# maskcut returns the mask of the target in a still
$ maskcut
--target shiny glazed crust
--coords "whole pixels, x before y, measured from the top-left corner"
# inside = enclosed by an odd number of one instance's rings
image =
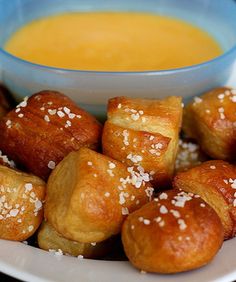
[[[95,152],[87,148],[82,148],[76,152],[72,152],[60,162],[49,178],[47,189],[45,208],[45,217],[57,231],[65,237],[71,240],[87,243],[102,241],[120,232],[121,226],[127,214],[139,208],[151,199],[153,190],[150,185],[148,175],[143,173],[142,171],[138,174],[134,172],[132,167],[128,168],[123,164],[110,158]]]
[[[168,186],[172,177],[173,173],[178,144],[178,136],[182,118],[181,97],[171,97],[161,100],[133,99],[126,97],[117,97],[109,100],[108,107],[108,119],[104,127],[102,141],[103,150],[104,154],[130,165],[141,165],[146,172],[151,172],[152,176],[152,183],[156,186]]]
[[[188,137],[195,138],[201,146],[204,152],[205,152],[214,159],[231,160],[236,160],[236,91],[226,87],[222,87],[211,90],[199,98],[195,98],[195,100],[186,106],[184,110],[183,127],[184,132],[186,133]]]
[[[42,180],[35,176],[20,172],[20,171],[13,170],[5,166],[0,165],[0,238],[5,239],[19,241],[25,240],[31,236],[38,228],[43,218],[43,209],[42,209],[46,186]]]
[[[62,160],[70,151],[77,150],[83,146],[90,147],[96,149],[98,145],[102,127],[95,118],[80,108],[66,96],[57,92],[49,91],[42,91],[23,101],[17,108],[6,115],[0,122],[0,149],[7,155],[17,163],[24,166],[27,170],[44,179],[47,179],[52,170],[58,162]]]
[[[218,215],[221,219],[224,229],[224,235],[225,239],[233,238],[236,234],[236,167],[224,161],[216,160],[212,161],[208,161],[200,165],[185,172],[178,173],[175,177],[173,183],[173,187],[182,189],[182,190],[199,194],[206,202],[214,208]]]
[[[174,273],[191,270],[202,266],[211,261],[221,246],[223,241],[223,228],[220,220],[215,211],[198,196],[178,190],[172,190],[161,193],[155,200],[147,204],[140,209],[129,215],[125,221],[122,228],[122,240],[125,252],[132,264],[139,269],[150,272],[167,273]]]
[[[68,254],[74,256],[82,256],[86,258],[97,258],[105,256],[111,250],[113,241],[112,240],[108,240],[98,243],[95,242],[91,243],[82,243],[74,241],[69,240],[65,238],[60,234],[47,222],[43,221],[39,229],[37,239],[38,237],[38,243],[40,248],[48,251],[53,250],[57,251],[60,250],[65,254]]]

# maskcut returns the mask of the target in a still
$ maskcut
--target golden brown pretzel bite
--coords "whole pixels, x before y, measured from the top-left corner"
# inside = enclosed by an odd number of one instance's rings
[[[183,127],[184,132],[186,133],[188,137],[195,138],[201,146],[204,152],[205,152],[214,159],[231,160],[236,160],[236,90],[225,87],[222,87],[211,90],[200,97],[196,97],[193,102],[187,105],[184,110]]]
[[[173,187],[182,189],[185,191],[196,193],[200,195],[206,202],[214,208],[221,220],[224,227],[224,236],[226,240],[236,235],[236,167],[224,161],[216,160],[204,162],[200,165],[189,170],[185,172],[178,173],[174,179],[173,183]]]
[[[96,149],[99,142],[101,131],[101,126],[94,117],[80,108],[71,100],[63,94],[53,91],[42,91],[21,102],[16,109],[7,114],[0,122],[0,149],[12,159],[23,166],[29,171],[42,178],[46,179],[59,161],[61,161],[70,151],[77,150],[82,146],[89,147]]]
[[[120,232],[121,226],[127,214],[139,208],[151,199],[153,190],[148,181],[150,176],[140,168],[140,173],[134,172],[133,167],[127,167],[123,164],[108,157],[86,148],[82,148],[76,152],[72,152],[60,162],[49,178],[47,189],[45,208],[45,217],[50,223],[62,236],[71,240],[87,243],[102,241]]]
[[[74,256],[82,256],[86,258],[97,258],[102,257],[108,254],[112,248],[112,244],[115,242],[111,239],[98,243],[94,242],[90,243],[82,243],[66,239],[53,228],[48,222],[44,221],[41,225],[38,234],[38,243],[40,248],[48,251],[53,250],[58,251],[56,250],[61,250],[62,253]]]
[[[145,205],[141,208],[128,216],[123,225],[122,230],[122,240],[125,252],[132,264],[138,268],[148,272],[171,273],[182,272],[200,267],[211,261],[221,246],[223,241],[223,228],[220,220],[215,211],[197,195],[191,193],[187,193],[176,189],[161,193],[155,200]]]
[[[5,166],[0,165],[0,238],[5,239],[19,241],[25,240],[29,237],[36,231],[42,220],[43,216],[43,212],[42,208],[45,191],[45,184],[42,180],[35,176],[11,169]]]
[[[148,172],[152,175],[154,185],[167,186],[170,182],[174,170],[174,166],[178,145],[178,137],[182,116],[181,97],[171,97],[161,100],[134,99],[126,97],[117,97],[109,100],[108,107],[108,119],[104,127],[102,140],[103,150],[104,154],[130,165],[140,165]]]

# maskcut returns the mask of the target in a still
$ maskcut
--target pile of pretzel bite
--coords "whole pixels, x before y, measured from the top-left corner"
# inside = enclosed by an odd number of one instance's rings
[[[142,99],[126,97],[117,97],[109,99],[107,109],[107,119],[103,125],[92,115],[81,108],[68,97],[55,91],[43,91],[26,98],[14,108],[9,103],[4,95],[5,90],[0,89],[0,239],[23,241],[36,234],[38,246],[45,250],[73,256],[89,258],[103,258],[110,254],[120,237],[127,257],[136,268],[146,272],[173,273],[191,270],[202,266],[210,262],[221,248],[223,241],[233,238],[236,234],[236,90],[226,87],[221,87],[194,98],[184,107],[181,97],[170,96],[164,99]]]

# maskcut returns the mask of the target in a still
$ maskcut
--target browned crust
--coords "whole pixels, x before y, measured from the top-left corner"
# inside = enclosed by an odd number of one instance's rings
[[[129,212],[132,212],[140,207],[152,198],[152,189],[149,182],[142,181],[140,186],[133,186],[138,181],[131,182],[131,174],[125,165],[108,157],[86,148],[82,148],[76,152],[72,152],[60,162],[49,178],[47,188],[47,192],[45,208],[45,217],[58,232],[68,239],[86,243],[102,241],[120,232],[122,223]]]
[[[82,243],[66,239],[60,234],[51,226],[49,222],[43,221],[39,229],[37,237],[38,239],[38,243],[40,248],[48,251],[50,250],[54,250],[56,251],[61,250],[64,254],[68,254],[74,256],[82,256],[86,258],[97,258],[102,257],[106,255],[111,251],[114,240],[110,239],[99,243],[94,242],[92,243]]]
[[[154,171],[153,184],[158,187],[168,187],[174,171],[174,164],[177,152],[178,142],[178,136],[182,118],[181,97],[171,97],[161,100],[135,99],[127,97],[116,97],[109,100],[108,105],[108,120],[105,125],[102,139],[103,149],[104,153],[112,157],[129,165],[131,160],[126,158],[129,154],[142,156],[142,161],[134,163],[136,165],[142,165],[144,169],[148,172]],[[129,142],[125,144],[125,138],[121,138],[125,130],[127,133],[127,138]],[[155,145],[159,145],[160,142],[162,147],[156,149]],[[137,139],[137,144],[133,144],[133,139]],[[149,156],[152,150],[154,156]],[[140,147],[145,144],[145,148]],[[148,138],[151,138],[148,143]],[[158,171],[160,173],[154,173]]]
[[[141,157],[143,159],[138,162],[147,172],[151,172],[152,179],[151,181],[154,186],[161,185],[165,185],[169,182],[172,175],[171,167],[169,167],[169,161],[167,157],[168,153],[168,146],[171,140],[171,139],[162,135],[158,133],[153,133],[142,131],[138,131],[118,126],[108,121],[104,124],[103,138],[102,136],[103,152],[104,154],[109,156],[114,159],[120,160],[127,165],[131,166],[135,164],[132,160],[132,156],[135,160],[135,156]]]
[[[32,96],[19,107],[7,114],[0,122],[0,149],[12,159],[21,165],[23,165],[27,170],[44,179],[47,179],[51,171],[48,165],[51,160],[55,165],[65,157],[70,152],[78,149],[83,146],[89,147],[96,149],[98,145],[102,127],[93,116],[81,109],[67,97],[60,93],[52,91],[42,91]],[[69,110],[71,115],[67,114],[64,109]]]
[[[236,187],[236,167],[224,161],[216,160],[212,161],[208,161],[200,165],[185,172],[178,173],[174,179],[173,184],[174,188],[179,188],[190,192],[197,193],[210,205],[215,209],[222,221],[224,228],[224,235],[225,239],[233,238],[236,234],[236,206],[235,195],[236,189],[231,187]],[[232,181],[235,181],[234,185]]]
[[[236,102],[233,102],[233,97],[236,97],[231,91],[236,91],[226,87],[220,87],[210,91],[201,96],[199,102],[192,102],[186,106],[184,110],[183,127],[184,132],[190,137],[195,138],[201,146],[204,152],[205,152],[214,159],[235,160],[236,158]]]
[[[132,264],[139,269],[150,272],[167,273],[174,273],[191,270],[202,266],[210,262],[216,254],[223,242],[223,230],[221,222],[214,210],[200,198],[196,198],[193,194],[188,194],[182,191],[176,190],[171,190],[160,195],[157,200],[147,204],[140,209],[129,215],[124,224],[122,230],[122,240],[125,252]],[[192,199],[185,201],[183,207],[177,205],[176,202],[182,203],[176,198],[181,198],[180,194],[185,194],[187,198]]]
[[[1,198],[0,207],[0,238],[9,240],[20,241],[25,240],[35,233],[43,218],[43,204],[46,186],[42,180],[35,176],[11,169],[0,165],[0,200]]]

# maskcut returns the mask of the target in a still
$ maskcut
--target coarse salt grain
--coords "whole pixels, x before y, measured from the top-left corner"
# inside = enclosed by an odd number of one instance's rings
[[[202,101],[202,99],[198,97],[194,97],[194,102],[197,103],[201,103]]]
[[[114,177],[114,174],[112,170],[111,169],[107,169],[108,174],[112,177]]]
[[[57,115],[61,118],[62,118],[66,115],[61,111],[57,111]]]
[[[34,186],[30,183],[26,183],[24,186],[26,191],[31,191],[33,187]]]
[[[114,169],[116,166],[114,163],[110,162],[109,163],[109,167],[110,169]]]
[[[19,212],[19,210],[17,209],[12,209],[9,214],[10,214],[11,217],[16,217]]]
[[[149,225],[150,224],[150,220],[148,219],[144,219],[143,222],[145,225]]]
[[[50,119],[48,115],[46,115],[45,114],[44,119],[46,122],[50,122]]]
[[[128,215],[129,213],[129,211],[127,207],[122,207],[122,215]]]
[[[31,225],[28,227],[28,231],[30,232],[33,231],[34,227],[35,226]]]
[[[236,178],[233,183],[231,185],[232,188],[235,189],[236,189]]]
[[[178,222],[180,230],[182,230],[186,229],[187,226],[184,220],[182,219],[178,219]]]
[[[53,109],[49,109],[48,112],[50,115],[55,115],[57,111],[56,109],[52,110]]]
[[[221,93],[223,94],[219,94],[218,97],[220,99],[224,99],[225,95],[226,94]]]
[[[53,170],[54,168],[55,170],[56,165],[57,164],[53,161],[49,161],[48,166],[48,168]]]
[[[161,199],[167,199],[168,197],[168,195],[167,194],[163,192],[163,194],[162,192],[159,196],[159,199],[163,200]]]
[[[71,111],[68,107],[64,107],[63,109],[66,114],[68,115]]]
[[[163,204],[160,208],[160,212],[161,214],[165,214],[168,213],[168,210]]]
[[[12,124],[11,120],[7,120],[6,123],[7,127],[10,128],[11,128]]]
[[[71,113],[67,116],[71,119],[74,119],[76,115],[73,113]]]
[[[159,222],[159,226],[162,227],[166,224],[165,223],[163,220]]]
[[[180,216],[180,215],[179,211],[171,209],[170,212],[171,213],[172,213],[175,218],[179,218]]]
[[[37,210],[41,209],[42,205],[42,202],[40,200],[36,200],[35,203],[35,207]]]
[[[105,197],[110,197],[110,193],[109,192],[105,192],[104,196],[105,194]]]

